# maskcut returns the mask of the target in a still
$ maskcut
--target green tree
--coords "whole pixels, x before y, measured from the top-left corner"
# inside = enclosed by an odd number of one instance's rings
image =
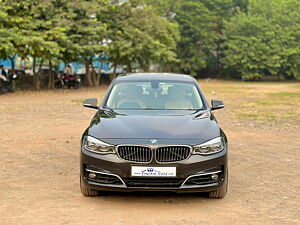
[[[31,0],[31,6],[30,15],[32,19],[32,26],[30,30],[28,30],[26,36],[31,38],[28,42],[29,51],[29,55],[33,57],[33,68],[35,88],[38,90],[40,89],[40,78],[41,68],[44,62],[48,61],[50,66],[49,82],[48,86],[53,88],[54,84],[53,85],[54,79],[52,73],[52,59],[59,57],[60,51],[64,48],[60,45],[61,41],[65,39],[65,27],[62,23],[64,14],[63,13],[63,9],[56,4],[66,3],[66,1],[44,0],[40,0],[33,3]],[[39,65],[37,65],[37,61],[39,61]]]
[[[252,0],[249,2],[248,13],[241,12],[236,15],[226,24],[224,32],[225,36],[224,52],[226,57],[222,60],[226,67],[235,69],[244,78],[259,77],[263,75],[286,75],[295,76],[299,73],[300,55],[300,13],[300,2],[296,0],[272,0],[268,1],[258,0]]]
[[[61,16],[60,12],[56,6],[57,2],[62,2],[63,0],[59,1],[51,0],[37,0],[33,1],[29,0],[3,0],[3,4],[5,7],[5,12],[7,16],[3,24],[2,37],[5,37],[7,43],[5,49],[2,53],[6,58],[10,58],[14,67],[14,57],[18,54],[20,57],[25,58],[29,56],[33,57],[33,63],[34,85],[35,89],[40,90],[40,75],[42,66],[45,61],[49,60],[50,67],[52,64],[51,58],[59,56],[60,47],[57,41],[64,38],[64,29],[59,26],[61,20]],[[49,87],[53,87],[53,77],[50,72],[49,83]]]
[[[101,12],[105,9],[107,4],[108,4],[106,0],[76,0],[72,1],[69,1],[68,6],[70,12],[67,31],[66,34],[69,40],[65,42],[65,47],[62,53],[63,58],[65,62],[69,62],[73,61],[85,63],[86,73],[85,80],[87,86],[96,86],[97,82],[94,78],[91,73],[91,67],[94,57],[99,54],[103,51],[103,47],[102,42],[105,36],[106,30],[107,28],[105,24],[97,18],[97,14],[101,14]]]
[[[30,21],[30,17],[21,12],[17,14],[15,9],[19,6],[20,2],[4,0],[1,0],[0,3],[0,40],[1,44],[0,49],[0,57],[3,59],[10,59],[11,63],[11,69],[14,74],[15,66],[14,61],[17,54],[21,55],[25,54],[26,42],[29,39],[24,35],[24,31],[26,31],[29,26]]]
[[[175,20],[179,23],[180,28],[181,39],[177,44],[177,53],[180,60],[180,68],[184,73],[188,73],[192,74],[198,71],[206,66],[206,61],[209,50],[213,48],[213,45],[216,39],[216,36],[214,31],[216,18],[213,12],[212,12],[200,1],[190,0],[182,1],[180,5],[176,11],[176,15]]]
[[[233,0],[201,0],[205,6],[209,9],[209,11],[213,13],[215,17],[214,24],[214,30],[207,32],[212,32],[215,37],[212,46],[209,46],[206,57],[206,69],[207,69],[218,77],[220,77],[222,72],[221,59],[223,54],[221,46],[223,42],[222,38],[223,34],[224,23],[229,20],[233,13],[236,6]],[[239,0],[238,3],[240,4],[239,8],[244,6],[245,0]]]
[[[233,5],[235,8],[239,8],[237,9],[244,12],[247,12],[248,4],[249,4],[249,0],[233,0]]]
[[[107,39],[111,41],[108,46],[108,54],[110,61],[112,61],[115,69],[119,65],[126,65],[129,72],[132,70],[132,64],[135,63],[139,64],[143,69],[147,70],[150,63],[169,63],[177,60],[175,51],[176,45],[176,40],[178,37],[177,28],[176,24],[170,22],[165,18],[159,16],[153,8],[143,3],[143,1],[137,0],[132,0],[122,4],[112,5],[107,13],[108,33]],[[114,17],[108,17],[113,13]]]
[[[195,74],[204,68],[211,65],[215,73],[220,73],[221,67],[220,68],[221,48],[221,38],[224,21],[228,19],[232,12],[233,5],[232,0],[171,0],[164,0],[160,1],[154,0],[147,0],[147,2],[157,8],[158,13],[169,20],[177,23],[180,31],[180,38],[177,44],[177,54],[180,61],[177,65],[177,70],[186,73]]]

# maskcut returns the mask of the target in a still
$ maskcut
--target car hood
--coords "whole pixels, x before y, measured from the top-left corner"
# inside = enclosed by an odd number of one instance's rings
[[[87,132],[92,136],[101,139],[171,139],[176,140],[181,139],[203,141],[209,140],[220,135],[220,130],[216,121],[212,113],[209,118],[199,119],[195,119],[196,113],[191,113],[183,115],[173,114],[175,115],[144,115],[112,114],[107,114],[99,111],[94,117]]]

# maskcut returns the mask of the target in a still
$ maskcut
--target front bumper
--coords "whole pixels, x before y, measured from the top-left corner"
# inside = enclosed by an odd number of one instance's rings
[[[224,185],[224,181],[227,175],[227,150],[226,146],[222,152],[215,154],[206,156],[196,155],[192,155],[186,160],[174,163],[161,164],[154,161],[147,163],[136,163],[127,161],[120,158],[116,154],[101,155],[87,151],[83,146],[81,152],[81,177],[83,184],[88,188],[97,190],[118,191],[160,191],[183,192],[208,192],[220,189]],[[131,166],[146,166],[153,167],[158,166],[160,167],[165,166],[176,167],[177,173],[176,178],[164,178],[160,177],[154,178],[136,178],[131,176]],[[92,179],[87,176],[91,172],[99,175],[99,179]],[[219,178],[217,181],[209,180],[212,174],[218,174]]]

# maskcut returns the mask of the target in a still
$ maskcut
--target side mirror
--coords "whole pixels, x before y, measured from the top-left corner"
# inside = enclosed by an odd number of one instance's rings
[[[96,98],[90,98],[85,100],[84,99],[83,106],[86,107],[95,109],[99,109],[98,107],[98,103]]]
[[[218,100],[211,100],[211,106],[212,104],[211,110],[214,110],[224,108],[224,103],[222,101]]]

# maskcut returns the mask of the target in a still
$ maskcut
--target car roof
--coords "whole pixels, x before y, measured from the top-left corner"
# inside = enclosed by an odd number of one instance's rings
[[[117,77],[116,81],[131,81],[155,80],[163,80],[182,81],[194,81],[194,78],[189,75],[178,74],[172,73],[130,73]]]

